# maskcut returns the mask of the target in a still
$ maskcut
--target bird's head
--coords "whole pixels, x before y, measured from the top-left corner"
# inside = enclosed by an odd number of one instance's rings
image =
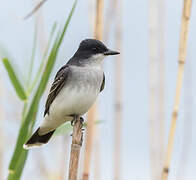
[[[108,49],[101,41],[94,39],[85,39],[80,43],[79,47],[74,56],[75,57],[82,59],[80,60],[88,61],[94,63],[92,62],[98,63],[102,61],[105,57],[111,55],[115,55],[120,54],[119,52]]]

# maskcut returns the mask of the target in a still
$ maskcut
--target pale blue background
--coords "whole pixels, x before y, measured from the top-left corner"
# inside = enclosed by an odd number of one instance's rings
[[[124,81],[124,105],[123,134],[122,145],[123,151],[122,168],[123,180],[150,180],[149,149],[149,140],[148,97],[149,93],[148,82],[148,63],[149,65],[148,48],[148,1],[143,0],[135,1],[124,0],[123,3],[123,63],[124,71],[123,75]],[[6,1],[0,0],[0,45],[5,47],[9,52],[13,58],[13,62],[25,78],[32,47],[34,27],[34,17],[24,21],[19,18],[24,16],[32,9],[33,5],[31,1],[20,0],[16,1],[8,0]],[[102,180],[112,180],[113,160],[113,121],[114,85],[115,81],[114,77],[114,58],[107,58],[104,63],[106,78],[106,84],[104,92],[100,96],[100,119],[106,121],[100,126],[101,142],[101,174]],[[178,48],[180,25],[182,6],[182,1],[166,0],[166,25],[165,29],[166,49],[166,96],[165,101],[167,128],[167,134],[169,129],[169,125],[173,104],[177,65]],[[4,127],[6,134],[5,140],[4,175],[6,177],[8,163],[12,154],[19,127],[19,119],[22,106],[8,80],[7,75],[1,63],[0,68],[0,81],[4,83],[5,95],[1,101],[6,110]],[[92,37],[90,30],[87,1],[79,0],[77,7],[66,35],[57,60],[52,77],[55,73],[73,54],[78,46],[79,42],[85,38]],[[41,179],[36,164],[41,162],[33,160],[37,157],[37,152],[41,151],[45,154],[44,158],[46,168],[58,173],[60,160],[65,157],[60,142],[63,140],[59,137],[54,139],[45,148],[32,150],[25,166],[23,180],[27,179]],[[53,0],[48,0],[42,9],[43,9],[47,38],[54,21],[58,21],[62,25],[72,5],[73,1]],[[184,124],[183,113],[184,106],[183,101],[181,102],[179,120],[177,124],[177,128],[174,151],[171,166],[170,180],[177,180],[176,176],[179,172],[179,163],[182,150],[183,131]],[[193,94],[195,91],[195,62],[196,56],[195,52],[196,42],[196,5],[193,1],[192,13],[188,46],[188,55],[186,67],[192,65]],[[196,150],[196,131],[195,133],[196,125],[194,121],[196,115],[194,110],[196,106],[195,97],[194,93],[192,97],[193,103],[193,110],[192,139],[190,146],[190,152],[188,158],[188,162],[185,171],[185,180],[192,180],[196,179],[196,158],[195,154]],[[38,118],[40,122],[43,112],[43,105],[46,99],[46,94],[40,106],[40,115]],[[113,38],[111,36],[111,41],[106,44],[114,49]],[[39,55],[37,55],[37,62],[39,62]],[[17,121],[12,118],[16,116]],[[107,4],[104,9],[107,11]],[[50,83],[53,81],[51,77]]]

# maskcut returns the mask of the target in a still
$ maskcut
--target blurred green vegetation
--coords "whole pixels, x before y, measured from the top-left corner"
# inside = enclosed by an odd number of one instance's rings
[[[9,165],[9,169],[8,180],[19,180],[22,174],[28,154],[28,151],[23,149],[23,145],[27,139],[32,133],[35,122],[40,100],[44,92],[48,82],[51,73],[55,63],[60,46],[62,42],[67,29],[76,6],[78,0],[75,0],[71,10],[63,28],[56,31],[56,23],[53,25],[47,47],[43,56],[39,67],[34,79],[32,79],[32,74],[34,62],[34,59],[36,51],[36,30],[35,34],[30,62],[29,70],[28,71],[26,87],[23,86],[26,83],[20,82],[20,74],[16,70],[12,64],[9,58],[3,58],[3,62],[4,66],[7,71],[8,75],[17,95],[24,104],[22,113],[21,118],[21,123],[20,128],[15,147],[14,152]],[[53,38],[54,34],[57,37]]]

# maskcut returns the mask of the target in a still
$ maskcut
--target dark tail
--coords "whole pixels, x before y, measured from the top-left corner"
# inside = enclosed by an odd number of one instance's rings
[[[40,146],[47,143],[53,134],[55,130],[52,131],[44,135],[39,135],[38,132],[40,128],[39,127],[36,131],[30,138],[23,146],[24,149],[29,149],[36,146]]]

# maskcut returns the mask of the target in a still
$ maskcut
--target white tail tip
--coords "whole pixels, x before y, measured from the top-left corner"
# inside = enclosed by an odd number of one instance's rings
[[[31,149],[32,148],[36,148],[41,146],[45,144],[43,143],[36,143],[32,144],[23,144],[23,148],[27,150]]]

